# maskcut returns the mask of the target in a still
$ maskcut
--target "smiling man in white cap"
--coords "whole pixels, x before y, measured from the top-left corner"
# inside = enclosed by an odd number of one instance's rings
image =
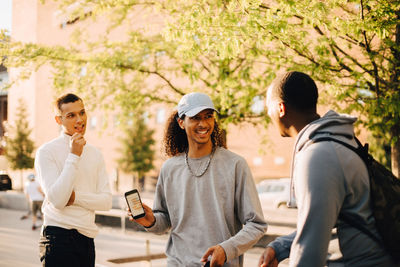
[[[169,118],[164,139],[164,147],[166,154],[171,157],[163,164],[157,184],[153,210],[144,204],[146,215],[135,221],[147,228],[148,232],[163,233],[170,230],[170,236],[166,251],[168,266],[201,266],[207,262],[211,266],[243,266],[243,253],[254,245],[263,235],[267,228],[252,175],[246,162],[242,157],[227,150],[223,136],[215,120],[214,114],[216,110],[213,103],[208,95],[196,92],[184,95],[178,105],[177,110]]]

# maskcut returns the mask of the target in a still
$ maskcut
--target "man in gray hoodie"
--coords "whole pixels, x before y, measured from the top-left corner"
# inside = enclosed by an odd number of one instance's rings
[[[271,120],[275,123],[283,137],[296,137],[292,166],[292,188],[290,206],[298,206],[297,230],[292,234],[280,237],[269,244],[260,258],[259,266],[277,266],[280,261],[289,257],[290,266],[318,267],[323,266],[394,266],[389,255],[379,243],[375,242],[372,238],[341,220],[339,214],[345,214],[362,224],[379,238],[370,206],[370,192],[367,168],[359,156],[352,151],[340,144],[330,141],[312,143],[317,138],[328,136],[347,143],[356,147],[353,125],[357,118],[347,115],[339,114],[331,110],[322,117],[316,111],[318,91],[314,81],[306,74],[299,72],[288,72],[276,79],[268,89],[266,103]],[[336,227],[340,251],[343,256],[334,261],[328,258],[328,248],[332,234],[332,230]]]

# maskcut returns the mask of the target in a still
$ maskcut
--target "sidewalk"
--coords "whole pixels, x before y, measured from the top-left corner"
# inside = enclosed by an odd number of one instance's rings
[[[38,255],[38,247],[39,229],[31,231],[31,219],[20,220],[20,217],[26,213],[26,211],[15,210],[0,208],[0,267],[41,267]],[[115,266],[128,267],[138,267],[151,266],[144,262],[116,264],[107,261],[111,259],[137,256],[146,254],[146,240],[150,240],[150,249],[151,253],[160,253],[164,252],[168,237],[167,235],[156,235],[149,233],[128,231],[124,234],[119,228],[101,227],[99,235],[95,238],[96,254],[96,267],[111,267]],[[252,248],[245,255],[245,262],[244,266],[257,266],[259,257],[263,250],[262,248]],[[152,267],[166,267],[166,259],[161,259],[152,261]],[[285,263],[279,266],[287,266]]]

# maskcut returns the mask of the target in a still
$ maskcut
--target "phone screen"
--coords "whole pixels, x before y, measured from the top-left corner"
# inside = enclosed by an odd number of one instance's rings
[[[131,191],[125,193],[125,197],[130,210],[133,217],[135,219],[145,216],[145,212],[143,208],[139,194],[139,192],[135,189]]]

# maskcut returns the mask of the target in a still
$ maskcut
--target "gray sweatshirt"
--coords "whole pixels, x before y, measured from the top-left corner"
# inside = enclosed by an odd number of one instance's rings
[[[163,233],[170,229],[170,235],[166,250],[168,266],[201,266],[200,260],[209,247],[219,244],[224,248],[227,260],[224,266],[243,266],[243,253],[254,245],[263,235],[267,228],[252,175],[246,162],[243,158],[223,148],[216,148],[208,169],[202,177],[195,177],[189,171],[185,161],[185,153],[171,158],[163,164],[158,181],[153,209],[157,224],[147,230],[151,232]],[[197,159],[188,159],[192,170],[200,172],[207,164],[208,156]]]
[[[356,267],[379,266],[386,267],[393,266],[388,255],[382,247],[368,236],[338,219],[339,213],[345,213],[362,223],[372,232],[378,235],[370,207],[370,201],[369,180],[366,166],[357,154],[340,144],[328,141],[316,143],[309,142],[317,137],[328,136],[350,144],[356,147],[357,145],[353,138],[353,124],[357,119],[351,116],[338,114],[330,110],[326,115],[308,125],[299,133],[295,145],[292,176],[298,211],[297,231],[290,235],[281,237],[268,245],[275,249],[279,261],[290,255],[290,266],[318,267],[323,266],[347,266]],[[343,256],[340,262],[330,262],[327,253],[332,230],[336,225],[340,250]]]

